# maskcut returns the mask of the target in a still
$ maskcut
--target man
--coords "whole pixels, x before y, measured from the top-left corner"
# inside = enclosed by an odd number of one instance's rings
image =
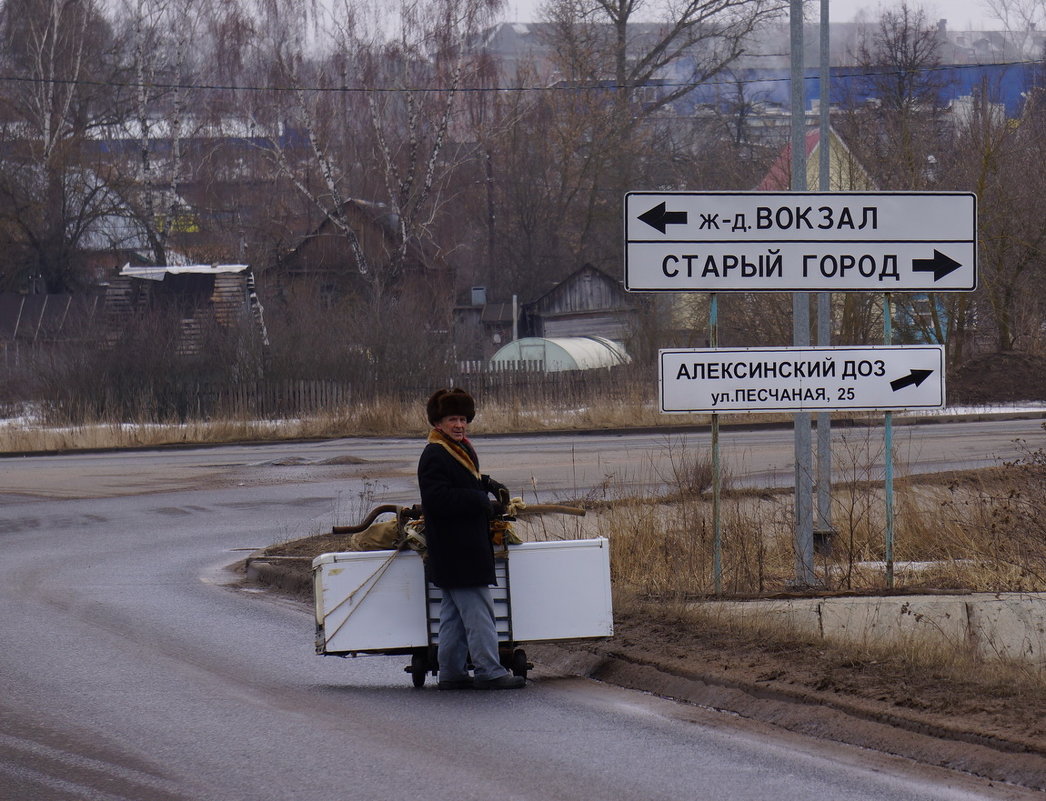
[[[490,585],[496,584],[493,546],[490,537],[490,519],[503,512],[508,490],[480,473],[477,454],[465,433],[475,414],[474,398],[460,388],[437,390],[426,403],[428,422],[433,426],[418,464],[418,480],[425,523],[428,579],[443,590],[438,637],[438,689],[510,689],[524,687],[525,677],[512,675],[499,661],[497,631]],[[502,501],[493,504],[487,494],[501,491]],[[467,673],[470,659],[474,670],[474,678]]]

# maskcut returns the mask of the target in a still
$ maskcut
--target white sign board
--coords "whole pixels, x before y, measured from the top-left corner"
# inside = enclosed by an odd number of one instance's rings
[[[758,349],[668,349],[659,351],[660,408],[662,412],[786,412],[854,409],[885,410],[944,407],[944,346],[912,346],[842,347],[789,347]]]
[[[970,193],[926,192],[889,193],[739,192],[632,192],[625,195],[625,288],[630,291],[775,292],[817,291],[832,292],[870,291],[885,292],[967,291],[976,289],[976,196]]]

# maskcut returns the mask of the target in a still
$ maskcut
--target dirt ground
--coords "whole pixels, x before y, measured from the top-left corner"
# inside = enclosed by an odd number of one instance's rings
[[[796,732],[904,756],[922,763],[947,767],[1019,787],[1046,791],[1046,685],[1042,680],[1006,681],[989,673],[960,678],[930,669],[915,671],[899,662],[858,656],[841,647],[767,638],[683,620],[662,605],[615,598],[615,636],[605,641],[530,645],[527,650],[537,677],[577,674],[762,721]],[[948,380],[952,403],[1014,402],[1046,399],[1046,359],[1019,354],[1003,354],[984,359]],[[325,536],[281,544],[276,554],[307,558],[255,566],[262,580],[311,603],[307,578],[310,555],[346,547],[347,540]]]

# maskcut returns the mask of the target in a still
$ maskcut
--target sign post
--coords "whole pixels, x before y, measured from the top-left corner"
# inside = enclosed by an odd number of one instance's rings
[[[806,192],[802,139],[793,129],[792,192],[631,192],[625,195],[625,287],[627,291],[676,292],[782,292],[793,293],[793,348],[661,350],[659,370],[661,412],[711,412],[716,435],[719,412],[794,412],[796,420],[797,583],[812,582],[809,445],[809,413],[846,409],[885,410],[889,452],[892,410],[944,407],[944,350],[942,346],[891,346],[887,319],[886,347],[829,347],[827,331],[821,347],[810,347],[807,293],[860,292],[893,293],[967,292],[977,288],[976,195],[960,192]],[[892,534],[887,542],[889,571],[892,575]],[[822,450],[830,449],[826,431]],[[715,565],[717,594],[720,565]],[[888,496],[892,477],[888,468]]]

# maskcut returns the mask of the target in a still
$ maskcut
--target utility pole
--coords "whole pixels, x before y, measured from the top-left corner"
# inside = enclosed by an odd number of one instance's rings
[[[795,585],[808,587],[814,583],[813,564],[813,482],[811,436],[811,412],[796,412],[794,416],[795,482],[795,538],[796,568]],[[803,0],[790,0],[791,78],[791,169],[790,190],[795,191],[807,191],[805,136],[806,138],[804,83],[805,76],[803,22]],[[810,347],[809,292],[794,292],[793,297],[793,346]]]

